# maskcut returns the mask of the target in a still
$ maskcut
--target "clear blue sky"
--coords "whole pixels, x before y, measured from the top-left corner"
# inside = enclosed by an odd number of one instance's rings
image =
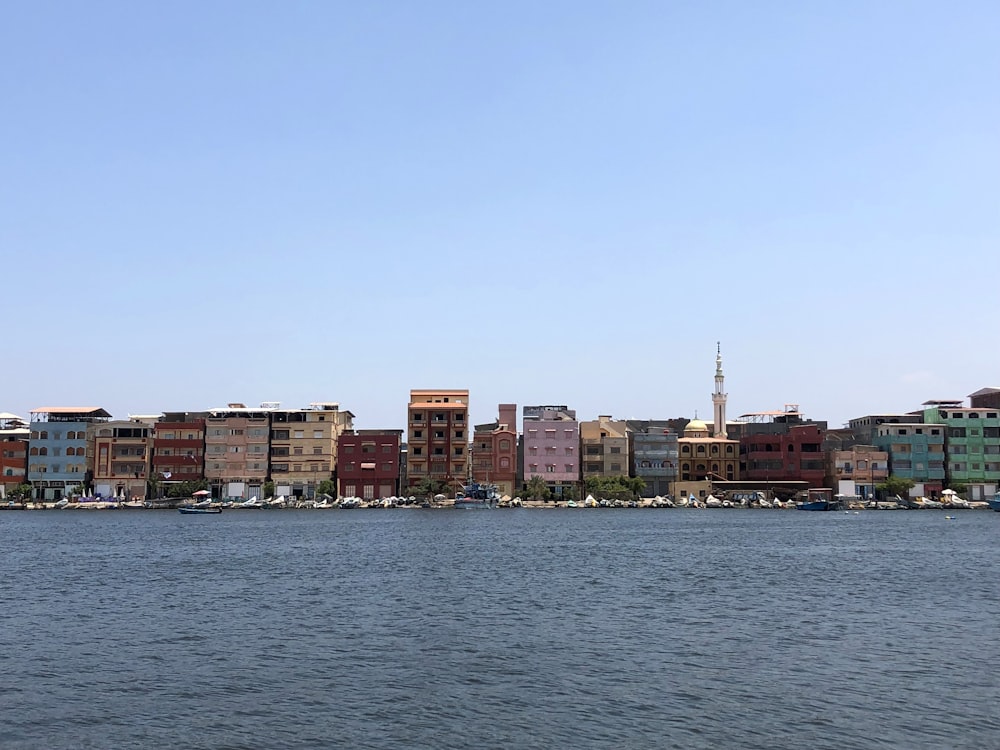
[[[858,414],[916,409],[927,398],[957,398],[1000,381],[997,283],[1000,271],[1000,4],[994,2],[496,2],[26,2],[5,4],[0,25],[0,263],[6,303],[0,409],[23,414],[43,405],[101,405],[118,416],[277,399],[290,408],[330,399],[355,412],[359,427],[402,427],[409,388],[468,387],[475,422],[494,418],[497,402],[566,403],[583,418],[710,416],[716,339],[723,342],[730,416],[798,403],[807,416],[839,424]]]

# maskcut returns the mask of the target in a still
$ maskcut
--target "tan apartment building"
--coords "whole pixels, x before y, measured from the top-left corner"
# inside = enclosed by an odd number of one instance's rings
[[[469,476],[469,390],[416,389],[410,391],[407,418],[407,483],[412,487],[425,478],[445,481],[453,492],[463,487]]]
[[[627,477],[629,473],[629,429],[625,420],[613,420],[611,416],[602,415],[596,420],[580,422],[580,435],[582,455],[582,474],[585,481],[589,477],[599,476]]]
[[[311,498],[317,494],[317,486],[324,480],[333,480],[337,465],[338,438],[343,434],[353,430],[353,414],[349,411],[342,411],[337,402],[316,402],[303,409],[276,409],[271,413],[270,474],[276,496]]]
[[[148,485],[153,429],[143,418],[125,420],[116,420],[88,426],[87,454],[93,494],[105,498],[113,497],[124,500],[146,499]]]
[[[262,499],[263,485],[268,475],[268,452],[271,415],[278,405],[267,402],[256,408],[249,408],[241,403],[231,403],[226,406],[209,410],[205,423],[205,477],[209,482],[215,499],[245,500],[255,496]]]

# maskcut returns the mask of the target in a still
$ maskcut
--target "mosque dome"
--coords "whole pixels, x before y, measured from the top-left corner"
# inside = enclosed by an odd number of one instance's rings
[[[708,427],[704,421],[697,419],[692,419],[685,427],[683,432],[708,432]]]

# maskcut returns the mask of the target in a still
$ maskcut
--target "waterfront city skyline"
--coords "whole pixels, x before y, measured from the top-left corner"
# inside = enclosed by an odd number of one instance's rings
[[[11,74],[5,87],[8,115],[0,123],[0,260],[8,303],[0,410],[22,414],[47,405],[100,405],[116,416],[279,400],[288,409],[330,399],[355,413],[360,429],[402,425],[410,388],[468,388],[472,422],[493,420],[499,402],[566,404],[584,418],[710,417],[716,340],[723,343],[729,418],[797,403],[806,417],[838,426],[856,415],[916,410],[927,399],[962,399],[980,387],[1000,385],[991,280],[1000,269],[1000,145],[997,141],[1000,7],[972,1],[946,7],[923,1],[793,8],[784,3],[699,5],[524,3],[471,7],[455,2],[297,5],[179,3],[154,9],[104,1],[77,8],[41,2],[8,9],[0,58]]]

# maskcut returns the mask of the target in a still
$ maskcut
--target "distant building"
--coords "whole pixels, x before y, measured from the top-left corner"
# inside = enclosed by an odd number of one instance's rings
[[[416,389],[410,391],[410,400],[407,411],[407,481],[411,488],[426,478],[446,482],[453,493],[459,491],[469,478],[469,390],[454,390]]]
[[[358,497],[368,500],[397,496],[401,493],[400,480],[400,446],[402,430],[359,430],[342,432],[338,437],[338,489],[340,497]]]
[[[542,477],[557,499],[575,489],[581,480],[579,455],[580,443],[580,432],[575,411],[563,406],[525,406],[522,411],[523,455],[523,484],[527,484],[535,476]]]
[[[472,480],[478,483],[495,485],[500,495],[514,495],[517,488],[517,457],[516,404],[507,404],[498,405],[498,417],[495,421],[475,426],[472,444]]]
[[[0,496],[4,497],[18,486],[27,482],[27,462],[30,431],[25,420],[13,414],[7,413],[0,413]]]
[[[629,430],[627,422],[623,420],[614,420],[608,415],[602,415],[596,420],[579,422],[581,449],[583,453],[581,460],[582,476],[585,482],[588,477],[628,477],[630,469],[629,458]]]
[[[41,407],[31,411],[29,430],[28,480],[32,485],[35,498],[41,500],[57,500],[69,496],[78,488],[86,489],[88,482],[87,431],[90,426],[107,422],[112,415],[100,407]]]
[[[915,496],[937,497],[945,487],[945,425],[929,425],[915,419],[908,423],[885,422],[878,426],[873,442],[877,448],[888,453],[890,476],[913,480],[916,486],[910,492]]]
[[[740,478],[739,441],[728,438],[728,427],[725,414],[727,395],[724,390],[724,379],[722,367],[721,349],[717,348],[715,379],[715,389],[713,395],[714,424],[711,430],[706,423],[696,418],[688,422],[678,440],[679,470],[675,488],[678,497],[691,497],[702,498],[711,492],[713,481],[731,482]]]
[[[278,404],[267,403],[255,408],[249,408],[241,403],[231,403],[224,407],[211,408],[206,419],[205,454],[205,478],[210,482],[214,499],[246,500],[254,497],[263,498],[263,485],[268,476],[268,459],[270,416]]]
[[[920,421],[920,417],[913,414],[871,414],[851,419],[848,423],[850,431],[854,434],[856,443],[869,445],[873,444],[875,436],[879,434],[878,428],[884,424],[907,424]]]
[[[87,429],[88,453],[92,461],[92,476],[91,483],[94,494],[104,498],[118,498],[124,500],[146,499],[148,486],[153,428],[147,423],[130,419],[91,424]]]
[[[673,483],[677,480],[679,454],[678,435],[669,425],[668,420],[628,420],[631,442],[630,462],[634,476],[642,479],[645,483],[644,497],[664,496],[673,495]]]
[[[924,423],[928,425],[941,425],[945,426],[946,485],[965,485],[969,500],[982,501],[993,496],[1000,485],[1000,409],[988,407],[963,407],[961,401],[926,401],[922,413]]]
[[[848,448],[832,450],[827,454],[827,475],[824,485],[833,489],[835,494],[841,494],[847,496],[859,496],[867,500],[875,498],[875,487],[879,484],[885,482],[889,474],[888,467],[889,453],[869,445],[853,445]]]
[[[161,484],[162,494],[167,494],[169,486],[185,482],[198,482],[204,478],[205,436],[206,412],[169,412],[163,414],[160,420],[153,425],[153,440],[152,473]]]
[[[275,487],[275,496],[310,498],[315,496],[320,482],[333,479],[337,464],[339,436],[353,429],[353,413],[340,409],[337,402],[317,402],[304,409],[275,409],[271,412],[270,455],[270,475]]]

